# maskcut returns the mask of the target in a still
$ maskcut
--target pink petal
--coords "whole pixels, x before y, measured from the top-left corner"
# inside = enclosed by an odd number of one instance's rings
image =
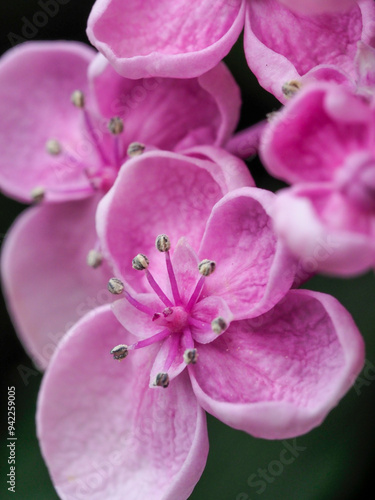
[[[235,318],[240,319],[259,315],[271,308],[282,298],[292,285],[297,264],[278,240],[272,228],[272,220],[268,213],[275,199],[273,193],[255,188],[241,188],[228,194],[214,207],[205,232],[199,252],[199,256],[216,262],[216,271],[206,279],[203,294],[222,297],[227,303]]]
[[[134,0],[97,0],[89,17],[87,33],[92,44],[106,56],[120,74],[133,79],[156,76],[186,78],[198,76],[215,66],[229,51],[242,30],[245,6],[245,0],[218,0],[213,3],[207,0],[193,0],[188,4],[180,0],[173,1],[161,0],[138,1]]]
[[[150,378],[150,388],[155,384],[156,376],[161,373],[168,373],[169,379],[171,381],[177,377],[187,366],[183,357],[185,349],[186,349],[183,343],[183,337],[178,333],[172,334],[162,342],[160,349],[155,358],[154,364],[151,369]]]
[[[102,55],[98,55],[90,68],[90,77],[101,114],[106,117],[119,116],[126,122],[123,137],[125,149],[132,142],[139,142],[169,150],[186,148],[198,144],[209,144],[222,145],[227,141],[237,125],[241,103],[239,88],[226,66],[221,63],[200,77],[191,79],[155,78],[145,78],[138,80],[130,80],[117,74]]]
[[[303,181],[328,181],[332,179],[338,167],[342,165],[348,155],[359,150],[367,150],[372,139],[372,131],[370,125],[372,120],[371,111],[362,100],[338,85],[321,82],[315,82],[299,92],[293,99],[271,122],[262,137],[261,156],[268,170],[274,175],[291,183]]]
[[[224,330],[221,334],[216,333],[212,329],[212,321],[220,317],[223,319],[228,327],[233,319],[233,315],[225,301],[221,297],[209,296],[196,303],[191,312],[194,323],[190,327],[193,339],[199,343],[205,344],[217,339],[219,335],[223,334]]]
[[[204,413],[197,404],[186,376],[181,376],[166,389],[148,389],[148,378],[151,362],[147,350],[130,353],[128,358],[120,363],[113,360],[108,351],[115,345],[124,342],[131,343],[132,338],[115,319],[109,308],[105,306],[88,315],[73,328],[57,352],[43,381],[38,404],[37,425],[42,451],[58,494],[65,499],[83,496],[95,500],[110,498],[114,500],[148,498],[159,500],[187,499],[204,469],[208,448],[207,434]]]
[[[319,14],[326,12],[340,12],[344,11],[352,6],[356,3],[356,0],[278,0],[283,4],[291,10],[300,14],[310,15]]]
[[[333,189],[331,185],[316,184],[302,185],[280,192],[274,208],[275,229],[294,254],[300,258],[300,264],[308,273],[315,272],[324,272],[344,276],[354,275],[372,267],[374,263],[375,250],[374,217],[358,209]]]
[[[200,347],[198,363],[190,370],[194,390],[202,406],[216,417],[233,427],[267,439],[282,439],[305,433],[319,424],[350,388],[362,367],[364,359],[364,348],[363,341],[349,313],[331,296],[305,290],[296,290],[290,292],[282,302],[262,317],[233,323],[226,333],[216,341]]]
[[[149,291],[141,272],[133,270],[131,266],[132,258],[139,253],[146,254],[150,261],[149,270],[157,277],[166,276],[164,256],[155,249],[155,239],[160,234],[167,234],[171,240],[173,249],[181,237],[185,236],[187,241],[196,252],[204,230],[205,224],[213,206],[227,190],[223,191],[217,180],[217,166],[210,162],[167,152],[155,151],[130,160],[121,171],[113,187],[100,204],[97,215],[97,228],[106,252],[111,255],[114,261],[117,275],[125,277],[126,281],[138,291]]]
[[[107,289],[107,282],[112,273],[104,262],[97,270],[89,267],[86,262],[88,252],[95,247],[96,239],[94,222],[97,199],[92,198],[84,201],[39,206],[29,209],[19,217],[7,235],[2,252],[1,268],[3,284],[8,306],[19,336],[36,364],[42,368],[46,367],[50,358],[62,336],[77,320],[93,308],[111,301],[111,295]]]
[[[31,42],[12,49],[3,56],[0,65],[0,115],[5,117],[0,134],[1,163],[0,167],[0,186],[7,194],[22,201],[30,201],[32,189],[39,186],[60,192],[63,179],[65,191],[69,186],[75,189],[88,187],[87,179],[78,168],[72,169],[63,154],[53,156],[46,151],[46,142],[51,139],[57,139],[64,149],[81,151],[84,140],[83,136],[82,113],[70,103],[71,94],[75,90],[87,91],[87,68],[94,55],[93,51],[83,44],[68,42]],[[83,192],[75,195],[71,194],[59,195],[66,199],[88,196]],[[95,164],[95,156],[91,155],[88,161]],[[50,200],[55,195],[49,194]]]
[[[319,65],[332,65],[343,71],[351,77],[355,76],[354,60],[357,48],[357,42],[368,37],[371,31],[374,36],[374,27],[369,14],[365,12],[374,8],[372,0],[366,0],[344,12],[331,12],[312,17],[301,16],[292,12],[275,0],[251,0],[248,4],[248,8],[245,24],[245,32],[244,39],[246,58],[251,69],[257,77],[261,85],[282,101],[286,101],[282,93],[282,85],[286,82],[298,79],[313,68]]]

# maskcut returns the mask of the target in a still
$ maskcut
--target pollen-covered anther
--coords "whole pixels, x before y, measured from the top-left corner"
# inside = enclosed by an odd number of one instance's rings
[[[111,278],[108,283],[108,290],[113,294],[118,295],[116,294],[121,294],[124,290],[124,285],[122,281],[117,278]]]
[[[157,236],[155,244],[158,251],[162,252],[166,252],[170,250],[171,246],[171,242],[168,236],[164,234],[162,234]]]
[[[115,117],[111,118],[108,124],[108,128],[111,133],[115,135],[118,135],[122,133],[124,129],[124,124],[123,120],[119,117]]]
[[[206,259],[204,259],[199,263],[198,268],[199,272],[204,276],[208,276],[214,272],[216,267],[216,263],[213,261]]]
[[[282,87],[282,91],[284,95],[286,98],[290,98],[294,96],[300,89],[302,85],[300,81],[295,80],[291,80],[291,81],[284,83]]]
[[[31,190],[30,195],[32,199],[35,203],[39,203],[44,200],[45,194],[45,188],[41,187],[42,186],[38,186],[34,188]]]
[[[128,147],[127,151],[127,155],[130,157],[135,157],[140,155],[144,152],[145,148],[145,145],[141,143],[137,142],[132,142]]]
[[[183,355],[183,359],[186,364],[196,364],[198,356],[198,354],[197,349],[193,348],[194,349],[186,349]]]
[[[161,373],[157,374],[155,381],[153,385],[165,388],[167,388],[169,385],[170,380],[169,377],[168,373]]]
[[[46,143],[45,148],[46,146],[46,151],[51,155],[55,156],[60,154],[62,149],[61,146],[61,144],[55,139],[49,139]]]
[[[115,360],[121,360],[126,358],[128,354],[128,346],[123,344],[121,344],[116,346],[110,351],[110,352]]]
[[[147,269],[149,265],[149,261],[147,257],[143,254],[138,254],[137,256],[133,258],[132,262],[132,266],[135,270],[139,270],[139,271]]]
[[[83,92],[79,90],[75,90],[71,95],[71,102],[74,103],[72,104],[78,108],[83,109],[85,106],[85,98]]]
[[[99,267],[101,265],[103,258],[102,254],[96,250],[94,249],[93,249],[89,251],[87,257],[87,264],[91,267],[95,269]]]
[[[213,332],[217,334],[218,335],[225,331],[227,327],[227,325],[225,321],[222,317],[217,317],[212,321],[211,325]]]

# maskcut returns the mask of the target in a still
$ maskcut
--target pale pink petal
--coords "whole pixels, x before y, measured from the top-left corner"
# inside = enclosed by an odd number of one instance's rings
[[[88,182],[81,170],[66,159],[65,154],[53,155],[47,153],[46,142],[52,139],[58,140],[65,152],[69,150],[80,151],[84,140],[83,133],[82,112],[70,102],[72,92],[78,89],[87,93],[87,68],[95,53],[85,45],[73,42],[33,42],[20,45],[7,52],[2,58],[0,64],[0,113],[3,118],[0,133],[0,146],[1,152],[0,167],[0,186],[5,193],[22,201],[30,201],[32,188],[41,186],[50,190],[48,197],[54,200],[56,190],[56,198],[69,199],[87,196],[91,191],[59,194],[64,180],[64,192],[69,186],[74,190],[88,188]],[[92,154],[87,160],[95,165],[96,157]]]
[[[315,82],[300,91],[284,109],[274,117],[262,137],[261,156],[267,169],[274,175],[291,183],[303,181],[329,181],[333,179],[335,172],[344,162],[348,155],[369,147],[372,137],[370,122],[372,118],[370,109],[359,97],[355,96],[343,88],[336,85],[323,82]]]
[[[279,194],[274,209],[275,229],[294,254],[300,258],[300,265],[308,272],[323,272],[345,276],[354,275],[374,266],[375,257],[375,229],[374,218],[357,208],[329,185],[316,184],[301,185],[288,189]]]
[[[200,77],[189,79],[157,78],[146,78],[135,80],[121,77],[105,59],[103,55],[98,55],[90,67],[90,77],[101,114],[106,117],[119,116],[126,122],[123,137],[125,150],[130,142],[140,142],[168,150],[185,148],[198,144],[209,144],[222,145],[227,141],[237,125],[241,103],[239,88],[226,66],[222,63]]]
[[[245,6],[245,0],[217,0],[213,3],[207,0],[193,0],[188,3],[178,0],[171,2],[167,0],[97,0],[89,17],[87,33],[92,44],[106,56],[120,74],[133,79],[156,76],[186,78],[198,76],[215,66],[229,51],[242,30]]]
[[[18,218],[6,237],[2,251],[1,267],[3,286],[9,310],[21,340],[36,364],[41,368],[45,368],[60,339],[77,320],[93,308],[111,301],[113,296],[107,291],[107,282],[111,274],[110,268],[104,263],[96,269],[89,267],[86,262],[88,252],[96,246],[95,213],[98,199],[93,198],[88,200],[40,206],[29,209]]]
[[[256,316],[271,308],[282,298],[292,285],[296,268],[296,263],[282,243],[278,241],[272,226],[272,219],[268,213],[276,199],[273,193],[255,188],[241,188],[228,194],[214,207],[204,235],[199,253],[200,259],[209,259],[216,262],[216,271],[205,279],[204,295],[214,295],[224,298],[236,320]]]
[[[162,330],[159,324],[152,320],[154,314],[148,314],[142,310],[138,309],[124,297],[112,303],[112,311],[120,323],[133,335],[141,339],[148,338],[156,334]],[[141,306],[145,306],[155,313],[160,313],[164,310],[165,306],[154,293],[148,293],[138,294],[133,291],[130,292],[131,298],[138,302]]]
[[[212,207],[227,191],[219,185],[217,178],[217,166],[211,162],[183,156],[175,153],[157,151],[144,154],[137,158],[129,160],[120,173],[112,189],[100,203],[97,215],[97,228],[106,252],[112,256],[117,274],[124,277],[128,283],[140,292],[150,290],[141,271],[132,270],[131,263],[133,257],[139,253],[146,254],[150,261],[149,271],[157,277],[166,275],[165,257],[155,249],[155,239],[160,234],[168,235],[174,248],[180,238],[184,236],[193,249],[197,252],[204,229],[205,222],[209,217]]]
[[[154,385],[156,380],[156,376],[161,373],[168,373],[169,380],[171,381],[177,377],[187,366],[183,357],[185,348],[182,335],[179,333],[173,333],[162,342],[159,352],[156,355],[154,363],[151,369],[149,383],[152,388]]]
[[[290,9],[298,13],[303,14],[313,15],[320,14],[326,12],[342,12],[348,9],[356,3],[356,0],[278,0],[283,4]]]
[[[58,494],[62,499],[83,498],[94,500],[112,499],[110,500],[149,498],[160,500],[186,499],[190,495],[204,468],[208,450],[208,444],[204,412],[197,404],[187,377],[182,375],[171,383],[168,389],[148,387],[149,373],[155,348],[151,347],[131,353],[123,362],[115,362],[109,352],[114,345],[122,343],[132,343],[132,338],[117,321],[108,306],[104,306],[88,315],[72,329],[57,352],[43,381],[38,403],[37,425],[42,451]]]
[[[320,424],[327,414],[350,388],[362,367],[364,359],[364,345],[360,334],[348,312],[331,296],[305,290],[296,290],[290,292],[282,302],[262,317],[232,323],[227,332],[214,342],[200,346],[198,363],[189,369],[194,389],[199,401],[205,409],[228,425],[262,438],[277,439],[287,438],[308,432],[312,428]]]
[[[203,343],[203,344],[211,342],[223,334],[225,330],[223,332],[219,333],[214,332],[212,328],[212,321],[218,318],[222,318],[228,327],[233,319],[233,315],[225,301],[221,297],[209,296],[196,303],[191,312],[192,321],[191,322],[190,327],[193,339],[199,343]]]
[[[372,0],[366,0],[344,12],[332,12],[310,17],[298,15],[285,7],[276,0],[250,0],[248,4],[244,40],[246,57],[250,67],[257,77],[261,85],[272,93],[284,103],[285,99],[282,92],[282,85],[286,82],[298,79],[314,67],[321,65],[332,65],[343,71],[350,77],[355,77],[355,69],[354,60],[357,49],[357,42],[368,38],[371,32],[373,37],[375,28],[369,14],[364,13],[366,9],[370,10],[374,8]]]

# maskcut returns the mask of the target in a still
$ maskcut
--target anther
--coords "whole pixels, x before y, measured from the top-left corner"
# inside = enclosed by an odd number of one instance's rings
[[[111,118],[108,124],[108,128],[111,133],[115,135],[118,135],[122,133],[124,129],[124,123],[122,119],[118,117],[115,117]]]
[[[42,201],[43,201],[45,194],[45,190],[43,187],[39,186],[36,187],[31,190],[30,195],[32,199],[35,203],[39,203]]]
[[[117,278],[111,278],[108,283],[108,290],[113,294],[118,295],[116,294],[121,294],[124,290],[124,285],[122,281]]]
[[[138,254],[132,261],[132,267],[136,270],[143,270],[147,269],[149,265],[149,261],[147,257],[143,254]]]
[[[183,355],[183,359],[186,364],[196,364],[198,356],[198,354],[197,349],[193,348],[193,349],[186,349]]]
[[[162,234],[157,236],[155,244],[158,251],[159,250],[161,252],[167,252],[171,248],[171,244],[170,240],[168,236],[164,234]]]
[[[128,354],[128,346],[123,344],[121,344],[116,346],[110,351],[110,352],[115,360],[121,360],[126,358]]]
[[[284,83],[282,87],[282,91],[284,95],[287,98],[291,98],[300,90],[302,83],[296,80],[291,80],[291,81]]]
[[[216,263],[213,261],[206,259],[204,259],[199,263],[198,268],[199,272],[204,276],[208,276],[214,272],[216,267]]]
[[[137,142],[134,142],[129,145],[127,150],[127,154],[129,157],[133,157],[141,155],[144,151],[145,149],[145,145],[141,143]]]
[[[101,265],[102,261],[103,258],[101,253],[94,249],[90,250],[87,256],[87,264],[91,267],[95,269],[99,267]]]
[[[51,155],[55,156],[60,154],[61,152],[61,144],[55,139],[51,139],[47,141],[45,147],[46,147],[46,151]]]
[[[217,334],[218,335],[222,333],[227,327],[227,325],[225,321],[222,317],[217,317],[212,321],[211,325],[213,332]]]
[[[85,100],[83,92],[79,90],[75,90],[71,95],[71,101],[75,107],[82,109],[85,107]]]
[[[162,311],[164,317],[167,317],[171,315],[172,313],[173,315],[173,309],[170,307],[168,307],[164,309],[163,312]]]
[[[157,374],[155,381],[153,385],[165,388],[167,388],[170,382],[168,373],[161,373]]]

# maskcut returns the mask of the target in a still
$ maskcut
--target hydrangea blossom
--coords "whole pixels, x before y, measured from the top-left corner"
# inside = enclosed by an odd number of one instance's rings
[[[264,438],[284,438],[304,433],[318,424],[349,388],[363,363],[363,343],[350,315],[333,297],[305,290],[290,290],[297,264],[274,234],[270,214],[275,194],[245,185],[252,183],[243,170],[232,164],[231,170],[196,158],[202,154],[191,150],[191,167],[186,169],[186,158],[173,153],[151,152],[130,161],[126,169],[122,169],[113,187],[100,203],[97,214],[97,225],[103,249],[113,263],[117,276],[109,281],[109,290],[120,298],[115,303],[93,310],[71,330],[59,346],[43,380],[38,407],[38,433],[43,453],[58,493],[64,499],[186,499],[190,494],[204,469],[208,448],[204,409],[231,426]]]
[[[188,80],[161,79],[129,80],[118,75],[103,57],[83,44],[68,42],[34,42],[11,49],[0,61],[0,112],[4,118],[0,132],[0,188],[7,194],[23,202],[42,201],[39,205],[28,210],[19,218],[7,236],[2,255],[2,275],[9,308],[21,338],[37,364],[44,368],[61,334],[89,309],[104,303],[106,294],[102,284],[109,271],[104,261],[95,272],[86,263],[87,255],[90,266],[100,265],[101,255],[96,239],[94,216],[98,201],[111,186],[121,166],[130,157],[152,148],[179,150],[198,144],[224,145],[235,128],[239,115],[240,97],[238,88],[226,67],[222,63],[201,77]]]
[[[96,0],[89,18],[87,34],[92,44],[108,58],[118,72],[132,78],[155,76],[169,76],[187,78],[197,76],[214,66],[227,54],[245,25],[245,51],[249,61],[253,62],[251,51],[255,50],[253,46],[253,29],[262,30],[269,39],[275,40],[281,29],[286,37],[291,20],[295,23],[299,32],[306,29],[306,24],[329,24],[328,28],[320,27],[324,34],[333,29],[341,16],[345,16],[340,24],[341,30],[335,29],[330,38],[330,50],[336,43],[339,51],[345,44],[345,20],[354,14],[358,17],[356,4],[352,10],[347,10],[354,2],[350,0],[282,0],[281,4],[276,0],[193,0],[188,3],[181,0]],[[267,64],[272,72],[278,72],[283,64],[278,59],[267,54]],[[327,13],[321,18],[317,18],[310,21],[295,14],[288,7],[302,15]],[[299,58],[304,49],[296,50],[296,46],[292,46]],[[293,35],[291,31],[290,36],[293,43]],[[300,22],[304,27],[297,27]]]
[[[341,275],[352,275],[373,267],[375,263],[375,136],[374,109],[361,97],[355,96],[349,91],[332,83],[316,82],[301,90],[285,108],[273,118],[262,139],[261,153],[264,163],[272,174],[295,186],[280,193],[275,208],[275,218],[276,228],[291,248],[313,272],[318,270]]]

